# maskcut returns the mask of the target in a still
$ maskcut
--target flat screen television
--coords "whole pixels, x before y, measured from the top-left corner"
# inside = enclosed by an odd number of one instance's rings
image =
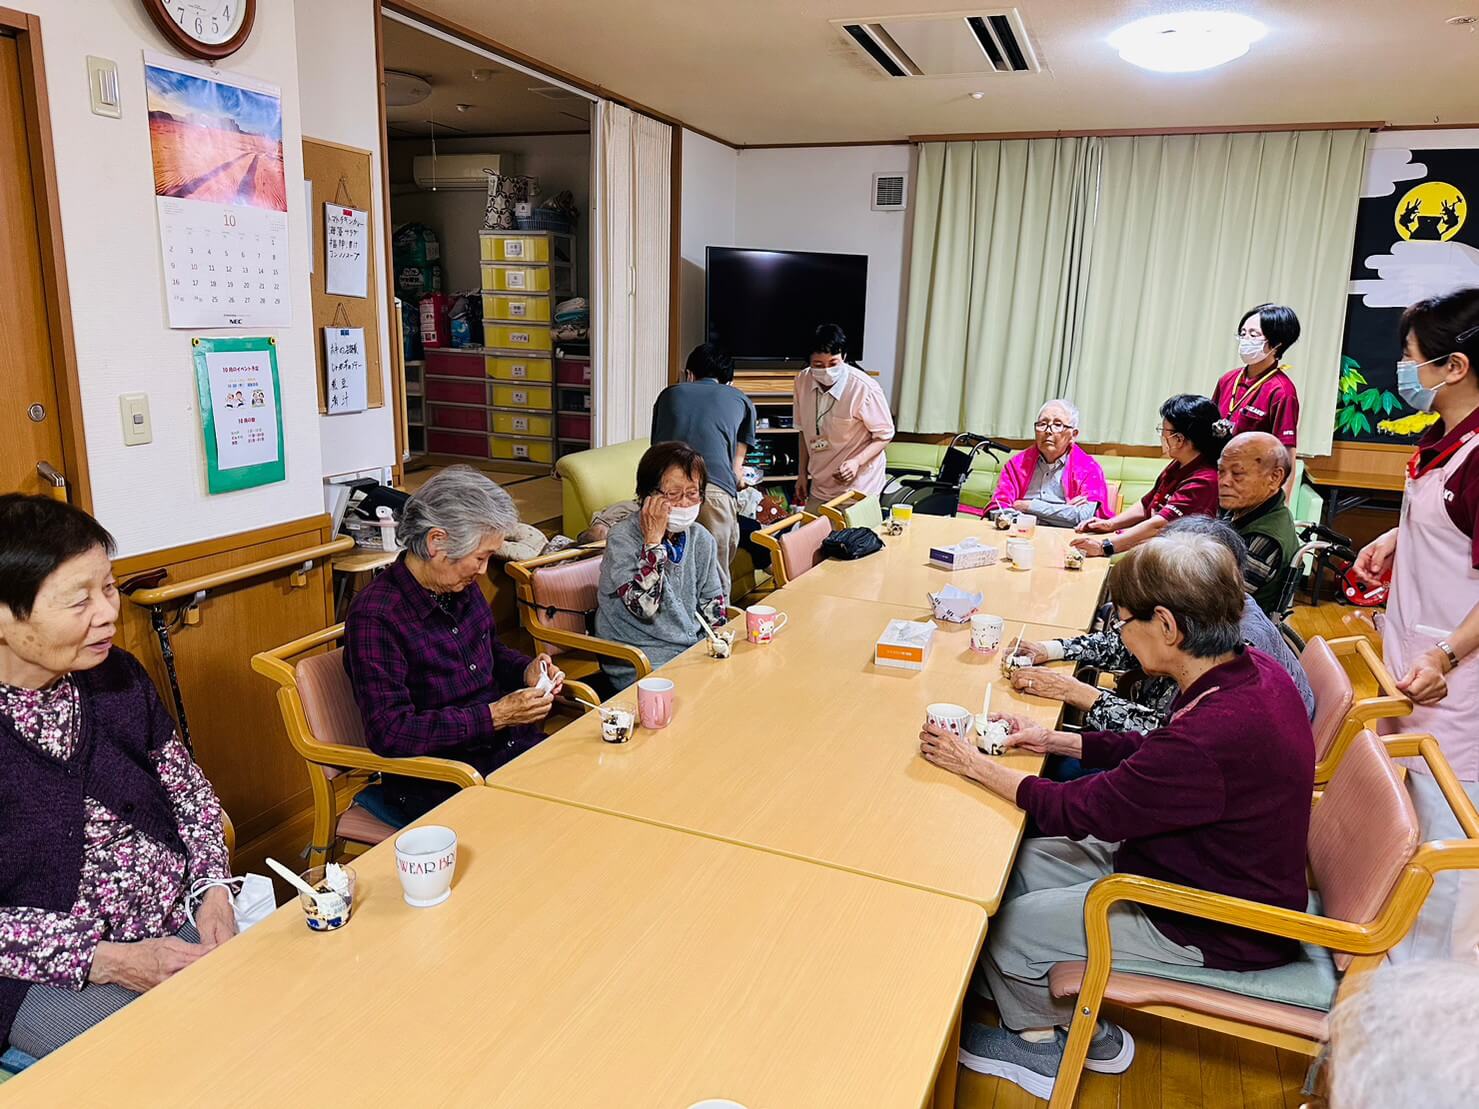
[[[858,362],[863,355],[867,269],[867,255],[718,247],[707,247],[706,308],[706,334],[739,361],[803,361],[808,358],[817,325],[832,322],[842,327],[848,339],[848,359]]]

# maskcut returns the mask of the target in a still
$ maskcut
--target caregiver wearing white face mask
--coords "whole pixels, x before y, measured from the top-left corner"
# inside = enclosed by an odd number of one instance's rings
[[[1479,288],[1469,288],[1420,301],[1404,311],[1400,327],[1404,356],[1397,366],[1398,391],[1410,406],[1441,417],[1425,434],[1409,462],[1399,525],[1362,549],[1353,569],[1360,578],[1374,583],[1391,571],[1392,584],[1383,633],[1385,662],[1416,707],[1412,715],[1401,720],[1401,731],[1432,733],[1470,796],[1479,799],[1479,594],[1479,392]],[[1479,873],[1441,874],[1413,931],[1393,957],[1479,959]],[[1464,837],[1423,764],[1411,766],[1407,781],[1421,825],[1421,841]]]
[[[697,520],[708,479],[703,455],[682,442],[665,442],[652,445],[639,461],[636,473],[636,492],[641,510],[610,528],[598,588],[595,631],[598,636],[641,649],[654,667],[660,667],[705,637],[698,614],[715,627],[726,621],[726,602],[715,539]],[[603,659],[603,673],[612,692],[631,683],[636,677],[633,667]]]
[[[794,388],[794,413],[798,434],[800,462],[797,497],[811,512],[827,501],[852,490],[875,495],[882,492],[887,479],[884,452],[896,431],[887,399],[875,379],[846,361],[846,336],[836,324],[823,324],[816,331],[808,368],[797,375]]]
[[[1248,310],[1240,321],[1238,333],[1238,355],[1242,366],[1229,371],[1219,379],[1212,397],[1226,423],[1226,438],[1252,431],[1263,431],[1274,435],[1289,452],[1291,474],[1297,442],[1299,403],[1297,392],[1282,363],[1283,357],[1301,334],[1300,322],[1293,310],[1284,305],[1264,304]]]

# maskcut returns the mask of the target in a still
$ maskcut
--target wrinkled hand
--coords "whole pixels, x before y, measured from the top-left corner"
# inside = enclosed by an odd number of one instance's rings
[[[229,892],[223,887],[213,887],[205,895],[196,912],[196,926],[203,946],[211,948],[225,942],[237,934],[237,924]]]
[[[966,741],[937,725],[926,723],[919,735],[921,755],[929,762],[945,770],[964,776],[969,777],[976,754],[975,748]]]
[[[1377,584],[1391,572],[1397,543],[1396,529],[1392,529],[1365,546],[1358,555],[1353,567],[1353,572],[1358,579],[1370,584]]]
[[[542,694],[530,687],[505,696],[490,706],[494,729],[501,730],[511,727],[539,722],[548,716],[553,706],[553,696],[548,693]]]
[[[1018,499],[1013,504],[1013,509],[1018,512],[1030,514],[1032,511],[1032,506],[1029,500],[1023,499]]]
[[[1072,541],[1070,545],[1083,553],[1087,557],[1104,557],[1102,540],[1083,537]]]
[[[554,682],[551,692],[551,696],[557,696],[562,692],[565,675],[553,662],[551,656],[546,653],[541,653],[534,659],[526,670],[524,676],[526,687],[531,688],[537,687],[541,674],[541,664],[547,666],[550,679]]]
[[[139,993],[147,991],[196,961],[212,948],[204,944],[194,944],[172,937],[123,943],[104,941],[97,944],[88,980],[99,984],[116,984]]]
[[[845,459],[837,468],[835,475],[839,480],[846,483],[850,483],[856,479],[859,468],[857,462],[853,459]]]
[[[1050,734],[1049,730],[1027,718],[1005,713],[992,713],[989,719],[1006,721],[1011,729],[1006,740],[1007,750],[1018,749],[1035,754],[1045,755],[1050,753],[1049,742]]]
[[[1108,519],[1094,518],[1079,523],[1074,529],[1079,532],[1086,533],[1101,534],[1113,530]]]
[[[795,487],[796,493],[796,501],[798,505],[804,504],[808,498],[809,494],[809,484],[806,475],[801,475],[796,481]]]
[[[1016,654],[1021,655],[1028,655],[1033,665],[1040,665],[1050,660],[1045,646],[1041,643],[1024,639],[1018,644]]]
[[[1412,667],[1397,683],[1398,688],[1419,705],[1431,705],[1440,701],[1448,694],[1448,684],[1444,675],[1447,668],[1447,660],[1443,653],[1435,648],[1424,652],[1416,658]]]
[[[643,502],[640,512],[640,524],[645,544],[650,547],[662,543],[667,531],[670,508],[665,498],[657,494],[651,494]]]
[[[1072,704],[1078,706],[1086,690],[1092,696],[1098,696],[1091,686],[1063,672],[1035,666],[1020,669],[1012,673],[1010,680],[1014,689],[1035,696]]]

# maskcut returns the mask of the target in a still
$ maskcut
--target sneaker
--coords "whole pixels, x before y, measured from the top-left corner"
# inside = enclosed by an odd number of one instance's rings
[[[972,1023],[964,1030],[959,1057],[960,1063],[975,1072],[998,1077],[1014,1083],[1034,1096],[1045,1100],[1050,1098],[1062,1056],[1063,1041],[1061,1032],[1054,1040],[1035,1043],[1024,1040],[1016,1034],[1005,1029]]]
[[[1128,1031],[1107,1020],[1101,1019],[1098,1024],[1088,1050],[1085,1066],[1087,1070],[1107,1074],[1119,1074],[1129,1068],[1134,1056],[1134,1041]],[[1061,1041],[1066,1046],[1067,1033],[1060,1031]]]

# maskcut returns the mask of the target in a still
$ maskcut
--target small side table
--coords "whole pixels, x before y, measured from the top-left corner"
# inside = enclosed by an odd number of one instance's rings
[[[334,557],[330,562],[335,576],[335,622],[342,622],[347,612],[348,605],[358,587],[358,580],[361,575],[372,576],[397,561],[400,551],[367,550],[357,548],[352,551]]]

